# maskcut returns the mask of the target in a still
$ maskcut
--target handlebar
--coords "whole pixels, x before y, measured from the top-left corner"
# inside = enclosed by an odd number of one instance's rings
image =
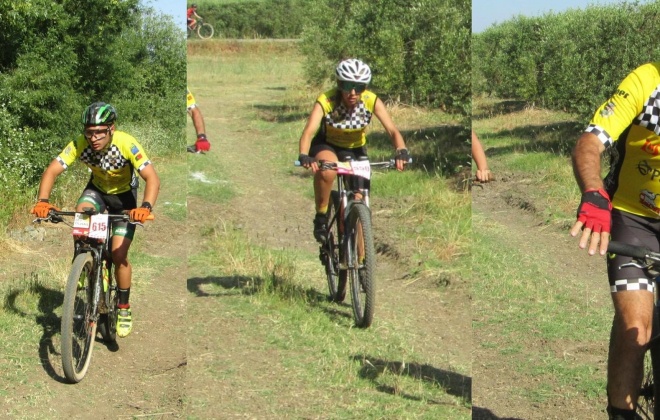
[[[660,254],[651,251],[644,247],[627,244],[620,242],[615,241],[611,241],[608,245],[608,252],[615,254],[627,256],[632,257],[638,259],[646,259],[650,257],[654,257],[660,260]]]
[[[36,218],[32,223],[38,223],[42,221],[47,221],[53,223],[59,223],[64,221],[63,216],[68,216],[75,217],[76,214],[81,213],[86,214],[90,216],[95,215],[100,213],[92,208],[88,208],[81,212],[70,211],[66,211],[50,210],[47,218]],[[123,211],[122,214],[108,214],[108,218],[112,221],[123,221],[138,225],[142,225],[142,223],[130,221],[129,211]],[[145,220],[154,220],[155,216],[151,213]]]
[[[390,159],[389,161],[377,162],[368,162],[372,168],[380,168],[387,169],[396,168],[396,159]],[[317,162],[319,165],[319,169],[326,170],[332,170],[337,168],[337,162],[328,161],[324,160],[320,160]],[[299,160],[294,161],[294,166],[302,166]],[[412,163],[413,159],[409,157],[408,164]]]

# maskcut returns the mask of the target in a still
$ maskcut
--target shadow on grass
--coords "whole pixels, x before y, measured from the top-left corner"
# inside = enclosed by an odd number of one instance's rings
[[[475,111],[472,116],[472,120],[483,120],[492,118],[495,116],[519,112],[525,110],[528,106],[528,102],[519,100],[503,100],[493,103],[480,105]]]
[[[487,147],[486,153],[488,157],[509,154],[516,152],[548,152],[565,156],[570,156],[578,138],[584,130],[584,125],[576,122],[561,122],[557,123],[544,125],[530,125],[518,127],[511,130],[503,130],[488,136],[489,139],[508,138],[512,137],[523,140],[515,144],[502,147]]]
[[[188,292],[198,297],[219,297],[241,295],[253,295],[259,293],[265,293],[277,295],[283,298],[300,301],[309,306],[320,308],[332,320],[351,319],[350,305],[345,303],[337,304],[330,304],[327,295],[313,288],[305,288],[291,284],[287,281],[277,277],[266,279],[257,276],[253,277],[247,276],[229,276],[221,277],[210,276],[201,278],[197,277],[188,279],[187,284]],[[208,291],[206,285],[222,289],[218,291]]]
[[[394,395],[398,395],[404,398],[417,401],[422,399],[413,395],[403,393],[395,387],[379,383],[379,377],[388,371],[395,376],[401,376],[405,375],[419,380],[435,384],[445,390],[445,392],[456,397],[465,399],[468,403],[472,401],[471,389],[471,377],[454,372],[444,370],[425,364],[411,363],[407,363],[383,360],[366,355],[356,355],[351,358],[358,361],[362,364],[359,374],[362,378],[371,380],[377,387],[379,391]],[[443,402],[432,400],[428,402],[435,404],[446,404]]]
[[[24,289],[12,288],[6,296],[4,303],[4,309],[26,319],[34,318],[34,322],[42,328],[42,335],[39,341],[39,349],[38,351],[40,362],[45,372],[53,379],[61,383],[69,383],[67,379],[57,373],[50,361],[52,356],[61,357],[61,353],[56,349],[53,343],[53,337],[57,334],[61,334],[61,317],[56,314],[55,310],[63,304],[64,298],[64,294],[60,291],[45,287],[38,281],[38,275],[33,273],[27,283]],[[37,308],[39,312],[37,315],[27,313],[20,309],[17,303],[22,293],[29,293],[38,297]],[[101,343],[107,347],[109,351],[118,351],[119,347],[117,343],[106,343],[101,339],[96,337],[95,342]]]
[[[283,105],[262,105],[258,104],[253,107],[259,111],[259,117],[264,121],[276,123],[287,123],[295,121],[300,121],[306,119],[309,115],[311,108],[307,108],[299,106]]]
[[[475,420],[524,420],[520,418],[508,417],[498,417],[491,411],[487,409],[479,407],[472,407],[472,419]]]

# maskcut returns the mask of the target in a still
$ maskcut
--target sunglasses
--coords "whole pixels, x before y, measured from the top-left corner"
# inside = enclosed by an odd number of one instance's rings
[[[103,136],[109,134],[110,130],[110,127],[109,127],[105,129],[95,130],[85,129],[83,133],[84,133],[84,135],[87,139],[91,139],[97,136],[105,137]]]
[[[361,93],[365,91],[367,87],[367,84],[354,82],[340,81],[339,83],[339,87],[342,91],[346,92],[350,92],[354,89],[356,93]]]

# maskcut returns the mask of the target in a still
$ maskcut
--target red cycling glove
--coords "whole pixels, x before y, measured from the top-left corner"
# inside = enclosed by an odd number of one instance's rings
[[[581,202],[577,214],[577,221],[583,223],[583,228],[591,229],[591,231],[596,233],[605,232],[609,233],[611,226],[611,213],[612,207],[609,195],[604,189],[591,189],[585,191],[582,195]]]
[[[206,137],[205,134],[199,134],[196,141],[195,146],[197,152],[205,152],[209,151],[211,146],[210,143]]]

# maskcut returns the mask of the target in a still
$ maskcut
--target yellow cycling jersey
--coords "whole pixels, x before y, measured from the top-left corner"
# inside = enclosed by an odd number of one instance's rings
[[[193,108],[197,106],[195,99],[192,93],[187,88],[187,110],[189,111]]]
[[[339,93],[336,87],[322,94],[317,98],[317,102],[322,106],[324,113],[322,124],[326,134],[326,142],[339,147],[350,148],[356,148],[366,145],[366,129],[372,118],[377,97],[375,93],[365,90],[361,95],[356,107],[352,110],[347,109],[341,101],[335,101]]]
[[[613,159],[610,171],[604,181],[606,189],[610,195],[614,208],[645,217],[660,218],[660,135],[660,62],[642,65],[629,74],[621,83],[612,97],[599,107],[589,125],[585,131],[595,134],[606,146],[613,145]]]
[[[139,172],[151,163],[142,147],[135,138],[125,132],[115,131],[111,141],[104,150],[94,151],[82,134],[67,145],[61,153],[56,158],[65,169],[78,159],[90,168],[92,173],[91,181],[98,189],[107,194],[117,194],[128,191],[137,185],[136,169]]]

